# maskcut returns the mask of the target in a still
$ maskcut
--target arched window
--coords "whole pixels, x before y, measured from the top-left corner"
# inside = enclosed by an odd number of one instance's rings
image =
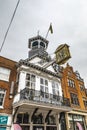
[[[56,120],[54,116],[52,115],[50,115],[47,120],[47,124],[56,124]]]
[[[38,48],[38,41],[36,41],[32,43],[32,49],[34,49]]]
[[[42,42],[40,42],[40,48],[45,48],[45,44]]]
[[[36,116],[35,114],[33,118],[33,123],[36,124],[43,124],[43,120],[44,122],[42,113],[40,113],[40,114]]]

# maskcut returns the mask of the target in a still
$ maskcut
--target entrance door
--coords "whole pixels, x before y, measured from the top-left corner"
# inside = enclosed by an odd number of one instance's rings
[[[44,127],[36,126],[35,127],[34,125],[33,130],[44,130]]]
[[[47,125],[46,130],[57,130],[57,127],[49,126],[48,127]]]

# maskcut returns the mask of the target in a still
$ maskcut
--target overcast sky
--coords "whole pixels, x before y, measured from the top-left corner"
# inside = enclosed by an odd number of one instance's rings
[[[29,52],[28,45],[28,39],[32,37],[37,35],[38,30],[40,31],[40,35],[44,37],[45,37],[50,24],[51,23],[52,23],[53,29],[54,34],[49,34],[47,38],[49,40],[49,44],[48,49],[49,54],[53,54],[58,46],[61,44],[67,43],[70,47],[70,50],[72,58],[67,62],[74,68],[74,71],[78,70],[78,71],[85,82],[85,86],[87,86],[87,0],[20,0],[20,2],[18,8],[8,34],[4,45],[2,50],[0,54],[1,56],[9,58],[13,60],[18,61],[21,59],[26,59],[28,56],[28,50]],[[0,48],[2,43],[2,42],[9,24],[15,8],[18,0],[0,0]]]

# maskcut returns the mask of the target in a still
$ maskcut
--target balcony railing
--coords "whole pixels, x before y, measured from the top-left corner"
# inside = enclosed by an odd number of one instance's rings
[[[64,106],[70,106],[70,103],[68,98],[66,98],[59,96],[48,93],[46,93],[44,92],[31,89],[26,88],[22,90],[21,89],[20,96],[20,100],[24,100],[25,99],[31,101],[37,102],[46,103],[57,105]]]

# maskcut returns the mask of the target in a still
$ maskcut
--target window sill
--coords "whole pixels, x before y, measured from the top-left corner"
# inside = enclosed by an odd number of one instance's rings
[[[71,107],[80,108],[80,105],[72,104],[71,103]]]
[[[4,109],[3,106],[0,106],[0,109]]]
[[[1,79],[0,80],[0,81],[5,82],[9,82],[9,80]]]

